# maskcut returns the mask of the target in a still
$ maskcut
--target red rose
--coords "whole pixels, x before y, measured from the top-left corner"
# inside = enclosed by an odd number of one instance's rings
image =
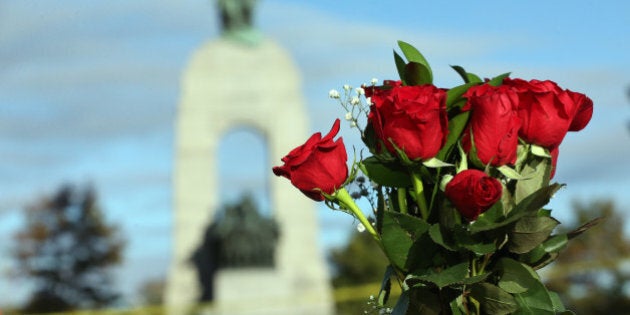
[[[384,87],[367,88],[366,96],[371,97],[372,106],[367,120],[373,127],[376,137],[381,140],[389,152],[396,154],[395,146],[404,151],[408,158],[414,160],[420,159],[426,160],[434,157],[444,145],[448,131],[448,119],[446,109],[446,92],[432,85],[412,86],[401,86],[400,82],[387,81]]]
[[[450,182],[446,185],[445,192],[446,197],[450,200],[463,217],[470,221],[475,220],[479,215],[487,210],[501,198],[502,192],[502,184],[495,178],[488,176],[482,171],[474,169],[469,169],[456,174]]]
[[[534,144],[550,149],[550,150],[560,145],[574,119],[576,113],[578,109],[578,105],[569,92],[560,88],[557,84],[551,81],[541,81],[537,80],[525,81],[521,79],[514,79],[506,78],[503,83],[515,89],[519,96],[519,107],[518,114],[521,119],[522,124],[519,135],[526,142]],[[576,123],[576,125],[585,120],[581,118]]]
[[[321,192],[328,194],[333,194],[346,181],[348,174],[346,150],[341,136],[335,142],[333,139],[337,134],[340,128],[340,120],[337,118],[331,130],[323,139],[320,132],[314,134],[307,140],[305,144],[294,149],[291,152],[281,159],[284,165],[272,168],[275,175],[288,178],[294,186],[302,191],[305,195],[314,200],[319,201],[325,200]]]
[[[467,103],[462,109],[472,111],[468,126],[462,138],[462,142],[465,152],[472,150],[471,133],[478,158],[483,164],[497,166],[515,163],[517,156],[518,132],[521,122],[517,115],[518,96],[513,90],[506,86],[500,86],[496,87],[485,84],[470,88],[464,95],[467,99]]]
[[[569,127],[569,131],[579,131],[583,129],[590,121],[592,117],[593,113],[593,101],[588,97],[582,93],[574,92],[567,90],[567,91],[577,106],[577,111]]]

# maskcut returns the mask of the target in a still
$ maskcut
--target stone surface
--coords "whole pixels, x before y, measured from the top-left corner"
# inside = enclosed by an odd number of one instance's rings
[[[272,178],[271,169],[285,154],[308,138],[308,121],[302,97],[300,76],[289,55],[274,42],[265,39],[255,46],[246,46],[224,39],[206,44],[196,51],[183,76],[176,128],[174,184],[174,251],[165,298],[171,314],[181,314],[197,302],[200,290],[195,269],[189,260],[194,250],[200,246],[204,232],[219,206],[218,189],[217,150],[221,137],[233,128],[241,126],[252,127],[263,135],[268,149],[268,157],[251,157],[268,161],[271,208],[280,229],[280,237],[276,251],[276,267],[271,270],[251,270],[240,272],[220,271],[215,282],[216,305],[233,303],[239,294],[262,293],[286,302],[286,312],[277,309],[273,314],[331,314],[333,307],[326,265],[317,245],[318,228],[313,202],[290,185],[288,180]],[[241,290],[248,279],[258,284],[255,289],[267,283],[266,289]],[[264,314],[264,305],[256,301],[260,313],[241,313],[246,314]],[[247,304],[247,298],[240,301]]]

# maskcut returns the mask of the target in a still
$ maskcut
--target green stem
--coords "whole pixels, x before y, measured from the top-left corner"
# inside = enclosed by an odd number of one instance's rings
[[[421,217],[426,221],[428,220],[429,212],[427,207],[426,200],[424,194],[424,188],[421,176],[418,171],[412,170],[411,174],[414,191],[416,198],[416,202],[420,211]]]
[[[348,192],[345,188],[341,188],[333,194],[333,198],[337,200],[345,209],[350,210],[353,214],[372,236],[376,240],[379,245],[381,245],[380,237],[374,229],[361,210],[356,204]]]
[[[408,213],[407,202],[407,197],[406,192],[408,191],[404,188],[398,188],[397,193],[398,201],[398,205],[401,213],[407,214]]]

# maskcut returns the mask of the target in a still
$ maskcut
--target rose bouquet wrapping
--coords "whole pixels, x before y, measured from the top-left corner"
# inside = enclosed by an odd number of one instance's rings
[[[484,80],[458,66],[452,68],[463,78],[464,84],[447,89],[434,86],[432,70],[423,55],[411,45],[398,41],[403,56],[393,52],[400,80],[386,80],[379,86],[375,80],[354,90],[345,85],[343,95],[333,89],[329,94],[347,110],[346,119],[359,130],[370,156],[363,157],[363,151],[348,169],[346,149],[342,138],[334,139],[340,129],[340,119],[336,120],[330,132],[323,137],[317,133],[282,159],[283,165],[273,168],[274,174],[285,177],[308,197],[353,215],[374,239],[389,260],[377,302],[384,306],[389,297],[392,281],[401,285],[402,293],[389,313],[399,314],[569,314],[556,294],[548,290],[541,281],[537,270],[552,262],[571,239],[595,224],[596,219],[569,233],[554,233],[558,222],[545,207],[551,198],[563,185],[552,182],[559,155],[559,148],[567,132],[582,130],[592,118],[593,101],[583,94],[562,88],[552,81],[526,80],[510,77],[508,73]],[[355,201],[364,197],[371,207],[368,217]],[[361,187],[361,193],[350,193],[353,187]]]

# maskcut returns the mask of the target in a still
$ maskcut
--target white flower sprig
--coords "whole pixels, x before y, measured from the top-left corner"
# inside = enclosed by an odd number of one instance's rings
[[[338,90],[334,89],[329,91],[329,96],[330,98],[339,100],[340,105],[346,110],[345,120],[349,122],[351,128],[358,128],[363,131],[358,120],[361,118],[367,119],[367,117],[371,103],[370,98],[365,98],[365,88],[366,84],[361,85],[361,87],[354,88],[348,84],[344,84],[342,88],[343,96]],[[379,81],[374,77],[370,82],[371,87],[375,86]]]

